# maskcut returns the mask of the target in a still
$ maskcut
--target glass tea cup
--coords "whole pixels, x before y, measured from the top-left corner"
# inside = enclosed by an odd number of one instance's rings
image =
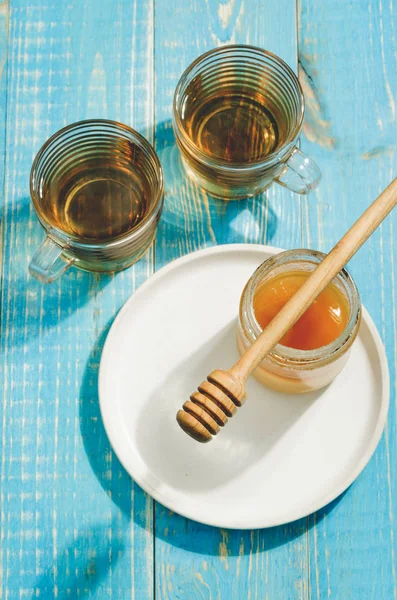
[[[30,273],[42,282],[49,283],[57,278],[73,264],[85,270],[103,272],[117,271],[126,268],[141,258],[153,241],[163,207],[163,172],[155,151],[146,139],[128,126],[110,120],[88,120],[72,124],[54,134],[40,149],[33,163],[30,176],[30,188],[32,201],[38,218],[46,233],[46,239],[34,254],[29,267]]]
[[[236,199],[257,194],[269,187],[274,181],[300,194],[306,194],[317,186],[321,178],[321,172],[316,164],[298,149],[297,144],[304,117],[304,97],[297,77],[288,65],[276,55],[256,47],[245,45],[232,45],[211,50],[198,58],[185,70],[176,87],[173,108],[173,125],[177,142],[186,171],[197,183],[214,196],[226,199]]]

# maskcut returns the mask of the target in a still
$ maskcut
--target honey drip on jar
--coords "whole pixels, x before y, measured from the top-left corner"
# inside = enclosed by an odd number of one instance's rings
[[[346,327],[349,319],[349,309],[347,301],[342,291],[331,282],[288,332],[280,339],[280,344],[289,347],[302,350],[313,350],[324,346],[332,342],[340,336]],[[265,328],[287,302],[303,284],[310,274],[307,272],[297,271],[284,273],[261,284],[256,293],[253,302],[255,316],[261,328]]]

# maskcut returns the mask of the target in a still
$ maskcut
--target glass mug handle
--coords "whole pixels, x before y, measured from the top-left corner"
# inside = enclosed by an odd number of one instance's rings
[[[284,168],[281,172],[275,179],[281,185],[299,194],[307,194],[318,186],[321,179],[321,171],[315,162],[295,147],[292,153],[284,164]]]
[[[73,261],[66,256],[63,251],[63,248],[56,243],[49,237],[47,236],[45,240],[36,251],[31,260],[29,267],[29,271],[31,275],[43,283],[51,283],[59,277],[69,268]]]

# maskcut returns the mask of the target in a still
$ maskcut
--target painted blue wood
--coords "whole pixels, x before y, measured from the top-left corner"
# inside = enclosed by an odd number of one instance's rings
[[[29,203],[29,172],[34,154],[49,135],[67,123],[89,117],[116,118],[149,132],[153,114],[153,6],[147,1],[107,3],[90,0],[62,3],[14,0],[11,4],[9,49],[6,181],[4,212],[3,280],[1,322],[2,330],[1,459],[1,598],[48,597],[146,598],[153,598],[153,557],[152,500],[131,481],[112,452],[100,419],[97,395],[98,364],[105,334],[117,310],[141,281],[152,272],[152,253],[134,268],[116,276],[99,277],[72,269],[58,282],[46,287],[33,280],[27,273],[28,260],[44,236]]]
[[[300,53],[301,79],[308,102],[309,113],[302,148],[312,154],[322,166],[324,174],[323,181],[313,198],[304,203],[303,220],[304,245],[328,251],[346,229],[397,174],[396,143],[397,61],[397,6],[394,2],[325,1],[305,0],[301,5]],[[396,570],[397,566],[396,523],[394,515],[397,506],[396,381],[396,295],[395,232],[397,228],[397,214],[393,213],[351,261],[350,270],[358,285],[363,302],[371,313],[386,345],[391,377],[392,392],[389,417],[385,433],[373,459],[333,511],[320,522],[321,513],[310,518],[310,586],[312,599],[380,599],[389,600],[397,598]]]
[[[6,139],[6,119],[7,97],[7,66],[8,44],[8,25],[9,19],[7,2],[0,5],[0,191],[1,204],[4,200],[4,173],[5,161]],[[0,216],[0,239],[2,239],[2,220]],[[2,245],[0,242],[0,263],[2,264],[1,256],[2,250]]]
[[[7,67],[8,45],[8,31],[9,17],[8,4],[1,4],[0,7],[0,112],[0,270],[1,280],[3,283],[3,219],[2,210],[4,202],[5,168],[6,146],[7,86]],[[3,536],[5,515],[3,511],[4,493],[2,480],[0,480],[0,590],[3,590],[4,557],[3,544]],[[3,420],[0,420],[0,434],[3,430],[4,426]],[[3,380],[3,370],[0,365],[0,376]],[[1,440],[0,445],[1,454],[3,454],[3,445]],[[0,320],[0,336],[2,335],[1,322]],[[2,306],[0,301],[0,311]],[[0,437],[3,440],[2,434]]]
[[[46,0],[11,0],[9,39],[7,32],[8,3],[0,4],[0,69],[8,48],[8,68],[0,74],[0,165],[5,157],[2,209],[2,236],[0,456],[0,598],[96,598],[184,600],[199,599],[396,599],[396,424],[395,391],[396,360],[395,245],[396,215],[392,216],[352,262],[351,270],[386,343],[393,384],[393,396],[387,430],[372,462],[343,497],[311,517],[278,529],[241,532],[218,530],[185,519],[156,504],[131,481],[112,452],[101,422],[96,391],[98,364],[105,335],[119,307],[147,276],[174,258],[201,247],[225,242],[265,242],[287,248],[306,245],[327,250],[396,172],[395,146],[397,85],[396,55],[397,8],[392,0],[301,0],[298,26],[294,0],[267,2],[252,0],[191,2],[158,0],[85,0],[57,3]],[[170,124],[173,89],[182,71],[197,55],[217,45],[237,42],[258,44],[279,54],[296,70],[299,37],[300,77],[307,101],[307,116],[302,147],[320,163],[325,177],[317,193],[303,200],[276,185],[257,200],[225,203],[210,198],[188,181],[181,170]],[[28,177],[34,155],[46,137],[69,122],[88,117],[111,117],[135,126],[155,144],[165,169],[167,196],[155,249],[131,269],[117,275],[101,277],[72,270],[52,286],[44,287],[29,277],[26,265],[43,236],[29,202]]]

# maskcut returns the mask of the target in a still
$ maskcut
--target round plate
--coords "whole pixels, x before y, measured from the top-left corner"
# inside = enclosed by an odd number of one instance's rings
[[[99,393],[102,416],[110,442],[123,465],[137,483],[157,500],[173,511],[203,523],[226,528],[260,528],[283,524],[310,514],[333,500],[349,486],[368,462],[380,439],[387,414],[389,398],[389,376],[385,352],[377,330],[365,309],[361,328],[344,371],[323,391],[294,396],[272,392],[251,378],[247,383],[247,402],[210,443],[203,446],[190,438],[176,425],[175,414],[183,403],[214,368],[229,368],[238,358],[235,339],[236,319],[242,289],[256,267],[279,250],[270,247],[243,244],[212,247],[176,260],[148,280],[128,301],[117,317],[109,333],[102,355],[99,378]]]

